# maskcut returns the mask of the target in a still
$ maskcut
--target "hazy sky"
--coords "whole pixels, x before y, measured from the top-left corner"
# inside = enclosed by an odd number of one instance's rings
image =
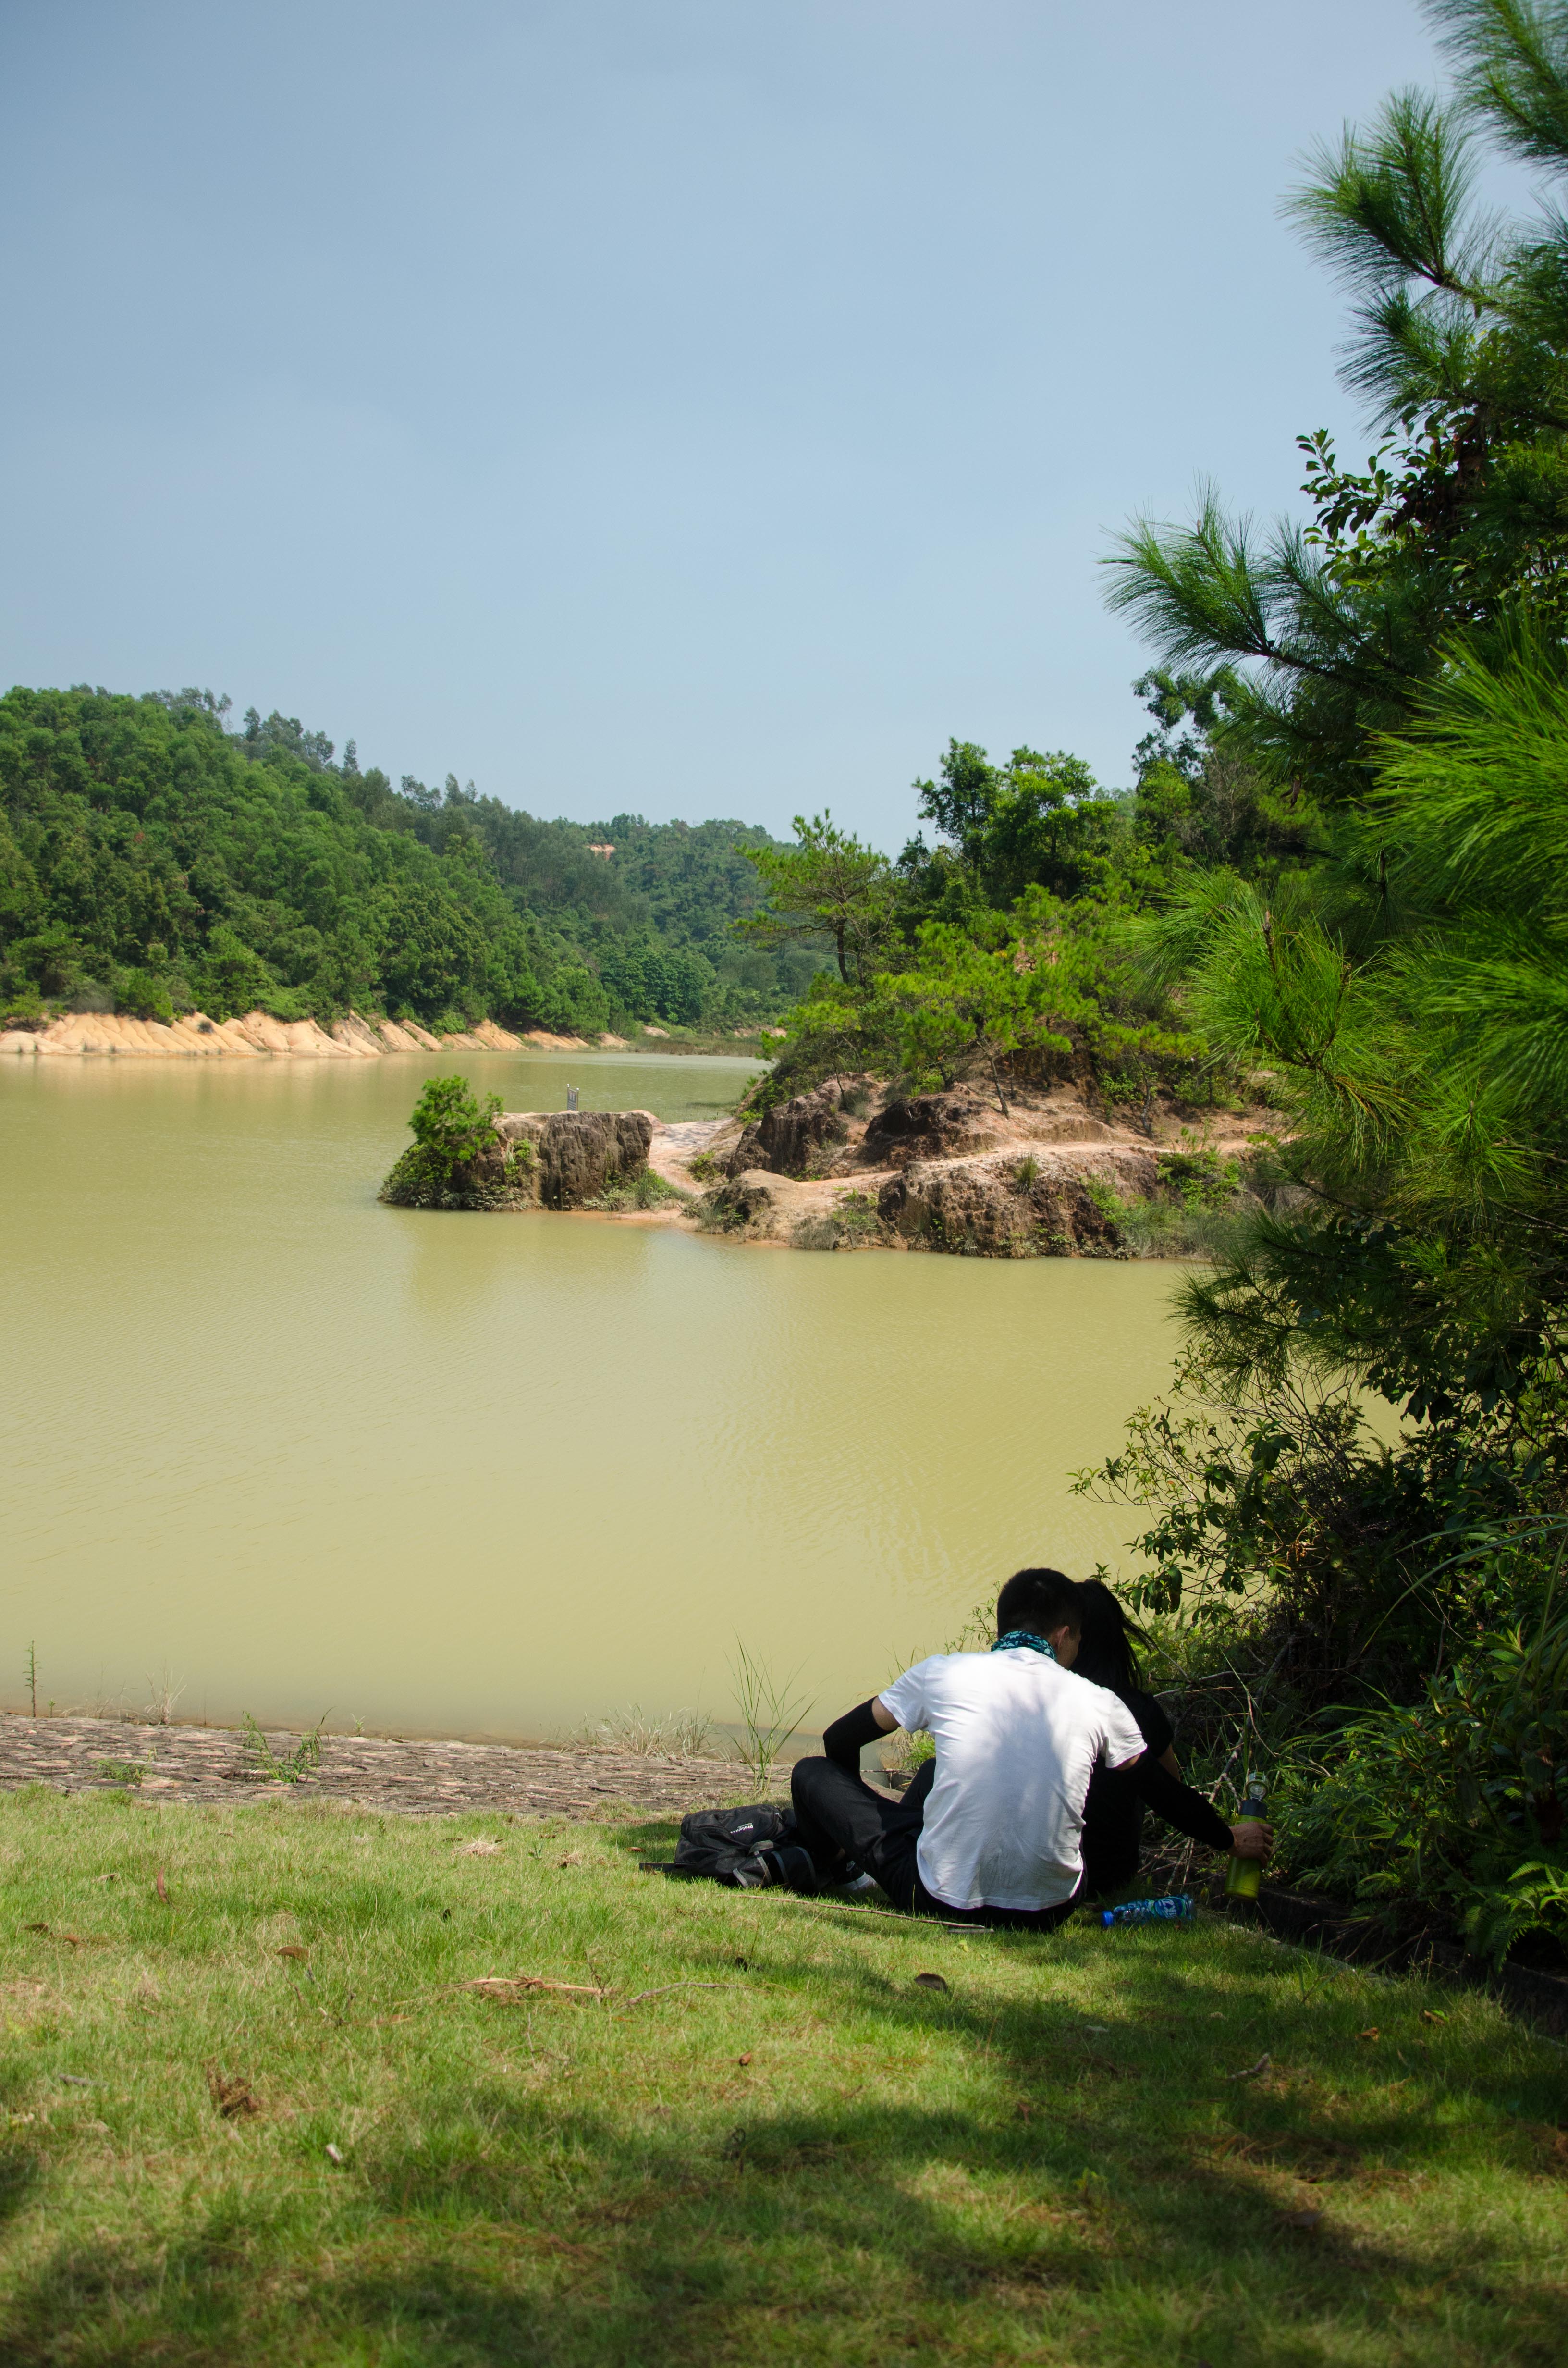
[[[1298,432],[1326,423],[1367,442],[1334,378],[1342,305],[1275,211],[1302,145],[1435,65],[1413,0],[1128,0],[1100,7],[1047,0],[5,0],[0,11],[0,208],[10,330],[0,393],[5,481],[0,673],[8,680],[138,689],[194,683],[297,716],[393,773],[459,777],[536,812],[788,819],[820,805],[895,848],[912,825],[911,777],[933,770],[949,736],[1075,749],[1117,786],[1144,721],[1129,686],[1148,657],[1103,607],[1099,556],[1131,509],[1180,515],[1202,475],[1259,510],[1295,499]]]

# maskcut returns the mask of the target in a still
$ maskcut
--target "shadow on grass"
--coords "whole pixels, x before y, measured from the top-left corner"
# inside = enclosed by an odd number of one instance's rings
[[[1240,1940],[1204,1957],[1180,1934],[1091,1939],[978,1938],[964,1953],[923,1932],[948,1993],[915,1987],[902,1918],[892,1931],[817,1903],[778,1902],[745,1928],[758,1986],[771,2003],[806,2009],[805,2044],[827,1983],[846,2034],[875,2032],[905,2093],[894,2100],[858,2093],[846,2043],[841,2095],[809,2106],[790,2100],[782,2057],[767,2088],[734,2089],[733,2067],[671,2118],[633,2080],[614,2099],[615,2055],[592,2066],[590,2100],[540,2095],[494,2069],[430,2079],[418,2144],[368,2136],[335,2185],[302,2176],[300,2197],[271,2211],[233,2190],[168,2241],[60,2250],[17,2287],[0,2343],[15,2368],[121,2368],[121,2363],[348,2360],[391,2368],[698,2368],[708,2362],[1125,2362],[1154,2356],[1176,2368],[1342,2368],[1346,2361],[1556,2362],[1560,2298],[1529,2270],[1502,2188],[1472,2213],[1476,2179],[1490,2169],[1551,2176],[1551,2124],[1567,2102],[1560,2066],[1525,2044],[1471,2053],[1420,2016],[1436,1994],[1415,1983],[1381,1987],[1378,2037],[1366,2037],[1369,1987]],[[733,1975],[741,1927],[722,1917],[688,1937],[693,1966]],[[825,1973],[801,1949],[810,1928],[832,1924],[861,1943],[859,1957]],[[988,1951],[1030,1976],[1026,1987],[986,1989]],[[1101,1978],[1094,2025],[1069,1982],[1087,1965]],[[1443,2178],[1453,2181],[1440,2225],[1421,2205]],[[652,2013],[701,2016],[692,1993]],[[1323,2213],[1314,2228],[1290,2225],[1304,2206]],[[1388,2200],[1409,2204],[1391,2234]]]
[[[832,2113],[763,2112],[697,2145],[628,2131],[599,2113],[556,2115],[493,2095],[449,2100],[450,2127],[420,2148],[366,2162],[323,2248],[307,2242],[284,2267],[290,2229],[227,2204],[185,2240],[133,2263],[105,2249],[56,2258],[23,2293],[9,2323],[4,2357],[17,2367],[344,2357],[418,2368],[505,2368],[614,2362],[628,2368],[739,2361],[1081,2359],[1134,2357],[1114,2340],[1102,2350],[1083,2337],[1133,2323],[1157,2340],[1163,2319],[1170,2360],[1322,2368],[1350,2356],[1545,2362],[1559,2358],[1554,2301],[1517,2275],[1508,2231],[1477,2232],[1439,2263],[1392,2246],[1295,2235],[1224,2165],[1173,2184],[1133,2143],[1100,2133],[1091,2166],[1073,2180],[1037,2179],[1035,2201],[987,2215],[983,2198],[998,2173],[1043,2169],[1031,2133],[982,2126],[963,2113],[851,2105]],[[1039,2349],[1043,2317],[1066,2339],[1061,2351]],[[1081,2131],[1063,2158],[1083,2160]]]

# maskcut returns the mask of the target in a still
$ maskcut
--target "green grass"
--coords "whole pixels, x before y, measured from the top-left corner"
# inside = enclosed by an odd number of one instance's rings
[[[653,1170],[644,1168],[634,1177],[609,1184],[597,1195],[585,1201],[584,1206],[591,1211],[620,1212],[631,1210],[648,1211],[663,1205],[693,1200],[692,1194],[671,1183]]]
[[[0,2359],[29,2363],[379,2363],[381,2368],[491,2368],[491,2363],[1037,2362],[1235,2368],[1403,2368],[1562,2360],[1565,2220],[1564,2058],[1479,1997],[1377,1979],[1226,1927],[963,1937],[838,1905],[671,1884],[636,1873],[631,1843],[667,1841],[669,1829],[347,1815],[290,1798],[275,1808],[165,1809],[131,1794],[69,1802],[39,1791],[0,1800],[6,1912],[0,1922]],[[460,1987],[481,1975],[528,1973],[607,1993],[523,1992],[504,2003]],[[256,2105],[224,2118],[213,2090]]]

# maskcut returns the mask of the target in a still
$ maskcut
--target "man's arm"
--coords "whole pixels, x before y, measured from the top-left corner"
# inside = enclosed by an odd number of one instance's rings
[[[830,1761],[858,1772],[862,1748],[894,1729],[899,1723],[879,1697],[873,1697],[834,1722],[823,1734],[824,1753]]]

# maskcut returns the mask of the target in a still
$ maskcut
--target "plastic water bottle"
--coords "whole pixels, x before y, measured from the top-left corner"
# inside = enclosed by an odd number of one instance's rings
[[[1233,1854],[1228,1866],[1224,1889],[1227,1896],[1256,1901],[1259,1894],[1262,1861],[1256,1858],[1243,1858]],[[1266,1798],[1263,1778],[1256,1773],[1249,1778],[1238,1824],[1263,1823],[1266,1818]]]
[[[1180,1921],[1191,1919],[1196,1912],[1192,1895],[1176,1894],[1128,1902],[1102,1910],[1100,1918],[1102,1928],[1154,1921]]]

